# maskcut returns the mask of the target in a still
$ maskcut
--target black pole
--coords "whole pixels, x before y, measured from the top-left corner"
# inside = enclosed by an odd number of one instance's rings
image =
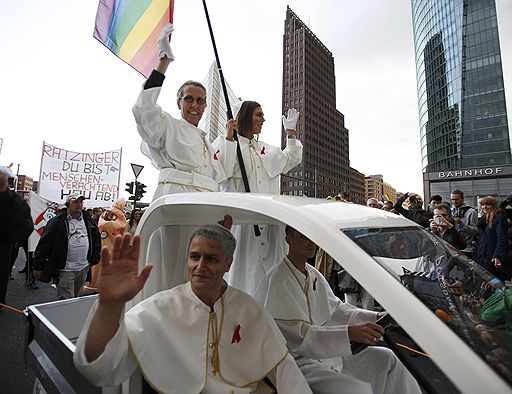
[[[222,68],[220,62],[213,32],[212,28],[206,3],[206,0],[203,0],[203,4],[206,18],[209,30],[216,61],[216,64],[218,69],[227,111],[228,120],[233,119],[233,115],[232,113],[228,95]],[[238,142],[238,137],[236,129],[233,134],[233,138],[237,143],[237,157],[240,169],[245,190],[245,192],[250,193],[250,188],[241,150],[240,145]],[[254,225],[255,236],[260,236],[261,234],[260,230],[258,225]]]

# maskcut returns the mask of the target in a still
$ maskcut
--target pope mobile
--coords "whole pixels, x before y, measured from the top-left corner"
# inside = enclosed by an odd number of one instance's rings
[[[464,393],[512,393],[512,334],[505,324],[495,324],[492,328],[480,312],[488,307],[488,300],[496,298],[496,293],[511,291],[504,287],[497,289],[492,276],[454,249],[413,222],[394,214],[353,204],[299,197],[235,193],[187,193],[163,196],[150,205],[137,229],[141,236],[141,254],[139,268],[144,265],[150,235],[161,226],[201,225],[216,222],[227,214],[232,216],[234,224],[256,224],[262,226],[283,226],[288,224],[304,234],[342,265],[345,270],[371,294],[413,340],[413,346],[431,360],[449,380],[448,384]],[[29,365],[35,369],[37,378],[47,392],[70,393],[121,392],[114,389],[102,389],[91,386],[74,368],[72,360],[74,345],[96,296],[85,297],[31,306],[27,309],[28,333],[27,337]],[[137,302],[152,295],[156,285],[160,291],[186,282],[186,267],[172,267],[165,283],[157,279],[159,267],[155,267],[144,290],[139,293],[133,302]],[[430,384],[431,376],[422,376],[421,371],[412,367],[411,371],[426,392],[436,391]],[[386,336],[387,345],[398,350],[393,336]],[[401,355],[405,365],[411,364]],[[145,289],[151,285],[151,294]]]

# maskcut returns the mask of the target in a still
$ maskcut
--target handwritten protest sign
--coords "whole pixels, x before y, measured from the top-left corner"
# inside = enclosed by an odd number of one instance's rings
[[[118,198],[122,148],[112,151],[93,153],[85,153],[75,152],[53,146],[43,141],[41,168],[38,190],[40,196],[51,201],[64,202],[68,194],[78,192],[86,197],[85,206],[89,208],[110,206]]]

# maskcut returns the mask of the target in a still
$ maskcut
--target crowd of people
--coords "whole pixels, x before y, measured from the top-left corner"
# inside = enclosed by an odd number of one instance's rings
[[[428,205],[425,209],[422,197],[414,193],[405,193],[399,196],[395,203],[385,199],[369,198],[366,203],[368,207],[383,210],[404,216],[429,230],[433,234],[438,236],[468,257],[474,259],[477,263],[503,282],[510,280],[512,276],[512,209],[506,209],[510,204],[512,208],[512,193],[499,203],[494,196],[487,196],[479,199],[479,209],[473,208],[465,203],[464,192],[456,188],[450,193],[449,200],[440,195],[434,195],[430,197]],[[319,269],[329,282],[333,291],[336,295],[352,305],[361,305],[366,309],[372,310],[374,306],[374,301],[370,294],[363,288],[344,270],[342,266],[320,249],[316,254],[314,265]],[[349,194],[345,193],[328,199],[344,202],[350,202]]]
[[[466,204],[463,190],[455,189],[450,194],[449,198],[438,195],[431,196],[427,209],[424,208],[422,199],[418,194],[406,193],[398,198],[392,209],[429,230],[434,234],[440,237],[470,258],[474,259],[481,266],[502,281],[510,280],[512,273],[512,260],[511,256],[512,234],[512,210],[506,208],[512,204],[512,193],[500,202],[493,196],[486,196],[479,199],[479,205],[478,209]]]

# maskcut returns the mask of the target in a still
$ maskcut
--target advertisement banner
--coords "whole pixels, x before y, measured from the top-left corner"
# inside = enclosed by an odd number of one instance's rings
[[[64,203],[70,193],[81,193],[86,199],[84,204],[87,208],[111,206],[118,197],[122,149],[96,153],[85,153],[75,152],[53,146],[43,141],[42,156],[38,190],[40,196],[48,200]]]

